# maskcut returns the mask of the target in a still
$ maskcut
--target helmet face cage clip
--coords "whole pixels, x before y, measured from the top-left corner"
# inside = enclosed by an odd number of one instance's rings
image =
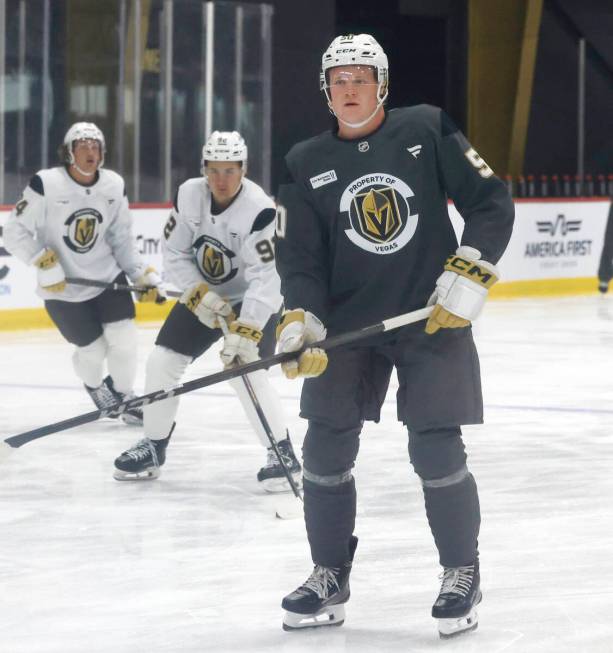
[[[74,150],[74,142],[81,140],[95,140],[99,143],[100,151],[100,161],[98,168],[103,167],[105,158],[106,150],[105,139],[103,133],[94,123],[84,122],[76,122],[67,131],[60,149],[62,161],[69,165],[75,165]]]
[[[210,161],[239,162],[245,173],[248,154],[247,147],[243,138],[238,131],[226,132],[218,131],[214,131],[209,137],[202,149],[201,164],[201,174],[205,174],[206,163]]]

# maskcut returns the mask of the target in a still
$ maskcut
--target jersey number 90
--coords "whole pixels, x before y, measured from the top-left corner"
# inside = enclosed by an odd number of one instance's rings
[[[262,240],[256,243],[255,248],[259,255],[262,262],[267,263],[275,259],[273,244],[268,240]]]

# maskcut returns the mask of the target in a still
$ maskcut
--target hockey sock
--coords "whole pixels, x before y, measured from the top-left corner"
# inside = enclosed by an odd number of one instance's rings
[[[257,399],[275,439],[278,442],[286,438],[287,426],[285,417],[283,413],[279,397],[277,393],[270,383],[264,369],[247,375]],[[271,445],[261,420],[257,413],[252,399],[248,392],[242,376],[228,381],[237,394],[251,425],[263,446],[269,449]]]
[[[122,394],[128,394],[133,391],[136,374],[137,358],[137,333],[134,321],[129,319],[103,324],[104,334],[108,346],[107,353],[107,365],[109,374],[113,380],[114,388]]]
[[[145,394],[165,388],[169,388],[179,383],[188,365],[192,360],[190,356],[183,355],[161,346],[156,345],[149,356],[146,367]],[[179,397],[172,397],[143,407],[145,436],[153,440],[159,440],[167,437],[174,423],[179,403]]]
[[[427,517],[439,554],[440,564],[445,567],[458,567],[472,564],[478,556],[477,542],[480,524],[480,508],[476,483],[472,475],[464,467],[465,473],[458,482],[437,486],[437,481],[423,481],[423,487]]]
[[[90,344],[83,347],[76,347],[72,357],[73,367],[77,375],[83,382],[83,383],[91,388],[98,388],[102,383],[104,375],[104,362],[107,350],[107,344],[105,338],[101,336]]]
[[[339,567],[350,559],[350,539],[355,526],[356,504],[356,491],[353,476],[350,480],[337,485],[323,485],[307,480],[305,470],[305,476],[303,480],[304,496],[304,509],[305,521],[313,562],[326,567]]]

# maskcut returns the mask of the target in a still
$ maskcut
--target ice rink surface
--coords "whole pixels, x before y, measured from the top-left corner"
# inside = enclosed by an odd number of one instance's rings
[[[351,580],[352,593],[343,627],[293,633],[282,631],[280,600],[308,577],[311,567],[302,519],[283,521],[274,518],[278,497],[262,493],[254,478],[266,457],[227,384],[184,395],[161,479],[152,482],[118,483],[111,476],[114,457],[140,437],[140,431],[109,419],[46,437],[12,452],[0,465],[0,652],[5,653],[193,653],[207,651],[350,652],[375,651],[497,653],[613,653],[613,296],[490,302],[474,329],[483,369],[486,425],[464,428],[471,469],[479,485],[483,518],[480,541],[483,597],[478,631],[454,640],[440,641],[429,609],[438,592],[440,568],[425,517],[421,489],[408,461],[405,429],[395,421],[394,379],[380,424],[367,423],[355,472],[359,505],[356,533],[360,538]],[[71,349],[55,331],[0,333],[0,439],[93,409],[71,369]],[[289,383],[275,369],[271,376],[282,397],[294,442],[301,444],[305,425],[298,417],[299,382]],[[157,332],[157,326],[140,326],[138,391],[143,387],[144,362]],[[187,379],[220,370],[215,350],[191,366]]]

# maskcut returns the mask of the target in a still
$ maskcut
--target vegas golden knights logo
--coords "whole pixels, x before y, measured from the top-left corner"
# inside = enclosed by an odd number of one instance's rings
[[[210,246],[206,245],[204,248],[202,259],[202,264],[204,272],[212,279],[221,277],[224,273],[224,266],[223,253]]]
[[[367,192],[356,195],[354,201],[360,228],[363,235],[370,240],[379,243],[388,242],[394,238],[402,227],[402,221],[394,190],[389,187],[371,189]]]
[[[84,247],[90,243],[94,237],[96,220],[94,217],[83,217],[76,220],[74,239],[79,246]]]

